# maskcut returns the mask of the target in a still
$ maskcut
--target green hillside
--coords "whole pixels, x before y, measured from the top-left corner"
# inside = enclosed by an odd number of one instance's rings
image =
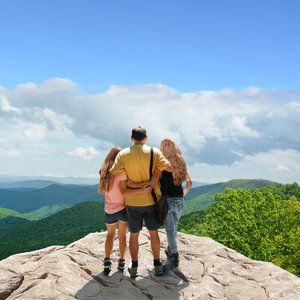
[[[228,189],[223,193],[216,194],[216,202],[208,208],[204,210],[196,212],[183,216],[180,221],[179,228],[180,231],[201,236],[208,236],[229,247],[253,259],[260,260],[270,261],[287,270],[299,276],[300,272],[300,190],[298,183],[284,185],[280,184],[253,190],[237,189],[239,190]]]
[[[271,181],[265,180],[259,179],[261,180],[251,179],[253,180],[247,179],[240,179],[238,180],[231,180],[227,182],[218,183],[199,187],[191,189],[190,193],[188,195],[187,200],[184,207],[184,214],[188,214],[194,211],[198,211],[204,208],[208,207],[214,203],[215,199],[215,194],[218,193],[224,192],[226,188],[251,190],[257,188],[276,185],[277,183]]]
[[[97,194],[97,185],[90,186],[74,185],[64,185],[54,184],[43,188],[34,190],[24,191],[5,189],[0,189],[0,207],[11,209],[23,213],[29,213],[35,211],[44,207],[52,207],[55,205],[73,205],[81,202],[93,200],[97,201],[98,200],[103,201],[103,196]]]
[[[0,207],[0,220],[7,217],[14,217],[28,219],[30,220],[30,217],[27,217],[22,214],[22,213],[9,209]]]
[[[91,201],[78,204],[50,216],[44,219],[23,224],[20,226],[0,231],[0,259],[3,259],[15,253],[25,252],[39,249],[53,245],[66,245],[83,237],[89,233],[98,231],[105,230],[104,217],[104,207],[103,203]]]
[[[10,228],[14,228],[18,226],[23,225],[26,223],[29,223],[31,219],[29,216],[26,216],[16,211],[4,208],[0,208],[0,231],[4,231],[9,229]]]
[[[24,216],[31,220],[39,220],[47,217],[53,214],[63,210],[71,206],[72,205],[55,205],[51,206],[48,206],[42,207],[39,209],[35,211],[28,213],[23,214],[23,216]]]
[[[17,227],[31,222],[31,221],[25,218],[21,217],[7,216],[7,217],[0,219],[0,231],[2,232],[6,232],[9,230],[11,230]],[[1,246],[1,241],[0,243],[0,248]]]

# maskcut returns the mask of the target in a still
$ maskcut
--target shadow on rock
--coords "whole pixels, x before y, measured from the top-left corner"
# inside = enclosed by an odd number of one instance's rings
[[[131,278],[127,270],[123,272],[118,271],[113,272],[108,275],[103,272],[97,275],[75,294],[75,298],[80,300],[97,299],[110,299],[114,300],[119,299],[125,300],[160,299],[172,300],[183,299],[183,291],[189,284],[189,282],[185,275],[181,272],[179,268],[173,268],[170,261],[166,261],[166,271],[164,275],[160,276],[155,276],[154,272],[154,268],[150,269],[144,268],[140,265],[139,270],[140,274],[136,279]]]

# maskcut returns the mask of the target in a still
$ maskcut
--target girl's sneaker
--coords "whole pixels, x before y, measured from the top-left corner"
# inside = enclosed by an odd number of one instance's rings
[[[167,256],[167,257],[171,258],[173,255],[170,250],[169,247],[169,245],[166,250],[165,248],[165,253]]]
[[[104,261],[104,271],[106,274],[110,274],[109,273],[111,270],[112,262],[110,258],[105,258]]]
[[[177,268],[179,265],[179,256],[178,252],[176,253],[174,253],[172,259],[173,266]]]

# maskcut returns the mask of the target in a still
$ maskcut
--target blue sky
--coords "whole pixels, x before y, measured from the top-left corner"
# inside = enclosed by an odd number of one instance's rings
[[[11,0],[1,2],[0,30],[2,43],[0,61],[0,81],[3,86],[10,88],[22,82],[40,82],[48,78],[57,77],[70,78],[81,86],[83,92],[105,91],[111,84],[124,85],[132,85],[144,83],[162,83],[180,91],[217,90],[225,88],[244,88],[252,85],[267,88],[298,89],[300,74],[299,58],[300,46],[299,15],[300,7],[299,1],[227,1],[131,1],[54,1]]]
[[[300,93],[299,89],[300,67],[300,1],[235,1],[231,0],[215,1],[65,1],[31,1],[11,0],[1,2],[0,34],[1,38],[0,61],[0,175],[39,175],[97,177],[98,168],[109,148],[116,143],[123,147],[130,146],[129,133],[134,125],[143,124],[149,131],[149,144],[157,146],[162,138],[171,137],[180,145],[189,163],[191,175],[196,181],[213,182],[237,178],[262,178],[285,182],[300,181],[300,140],[298,132],[300,127]]]

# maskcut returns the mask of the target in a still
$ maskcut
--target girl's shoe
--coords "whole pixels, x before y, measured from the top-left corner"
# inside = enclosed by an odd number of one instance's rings
[[[174,267],[178,267],[179,265],[179,256],[178,252],[176,253],[174,253],[172,257],[172,262]]]
[[[125,267],[125,260],[123,259],[119,259],[118,262],[118,270],[120,271],[124,271]]]
[[[170,250],[169,247],[169,245],[166,250],[165,248],[165,253],[167,256],[167,257],[171,258],[173,255]]]
[[[104,261],[104,271],[106,274],[110,274],[109,273],[111,270],[112,262],[110,258],[105,258]]]

